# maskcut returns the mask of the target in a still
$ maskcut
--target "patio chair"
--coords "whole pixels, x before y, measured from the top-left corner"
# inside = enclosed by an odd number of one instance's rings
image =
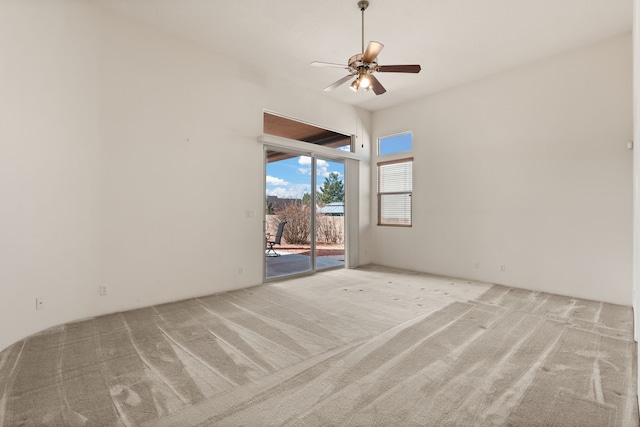
[[[274,245],[281,245],[281,241],[284,227],[287,222],[285,221],[281,221],[278,226],[278,228],[274,240],[269,240],[271,235],[268,233],[266,242],[267,246],[266,256],[272,256],[276,257],[281,256],[274,250]],[[270,255],[271,252],[274,255]]]

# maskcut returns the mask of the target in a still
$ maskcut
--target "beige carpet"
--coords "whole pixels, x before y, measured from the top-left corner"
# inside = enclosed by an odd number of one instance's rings
[[[352,270],[343,269],[243,290],[70,323],[29,337],[0,353],[0,425],[191,426],[341,425],[515,426],[638,426],[635,359],[631,308],[483,284],[374,267]]]

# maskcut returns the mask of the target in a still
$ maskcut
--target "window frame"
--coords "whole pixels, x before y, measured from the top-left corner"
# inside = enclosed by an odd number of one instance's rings
[[[413,204],[412,200],[413,188],[413,169],[414,157],[402,157],[402,158],[377,162],[377,226],[404,227],[412,227],[413,223]],[[380,191],[381,185],[381,166],[390,165],[400,163],[411,163],[411,191],[404,191],[382,192]],[[408,195],[410,204],[409,209],[409,224],[395,224],[382,222],[382,198],[387,195]]]

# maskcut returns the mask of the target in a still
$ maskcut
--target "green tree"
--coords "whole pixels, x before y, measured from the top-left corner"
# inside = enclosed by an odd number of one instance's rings
[[[306,205],[308,205],[309,204],[311,200],[311,196],[310,193],[304,193],[302,199],[302,203]]]
[[[269,201],[267,197],[265,205],[265,214],[268,215],[273,215],[274,213],[274,206],[273,202]]]
[[[335,172],[331,172],[328,177],[325,177],[325,180],[322,186],[318,191],[317,196],[318,202],[325,204],[336,202],[344,202],[344,186],[343,181],[339,179],[340,177],[339,173]]]

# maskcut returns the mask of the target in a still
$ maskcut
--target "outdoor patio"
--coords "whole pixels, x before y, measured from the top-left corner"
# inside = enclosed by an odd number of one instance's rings
[[[280,256],[266,256],[266,278],[271,278],[294,274],[298,274],[310,271],[311,265],[311,261],[308,247],[305,251],[300,249],[294,250],[290,250],[284,249],[275,249]],[[344,267],[344,249],[319,249],[316,258],[316,270],[340,267]]]

